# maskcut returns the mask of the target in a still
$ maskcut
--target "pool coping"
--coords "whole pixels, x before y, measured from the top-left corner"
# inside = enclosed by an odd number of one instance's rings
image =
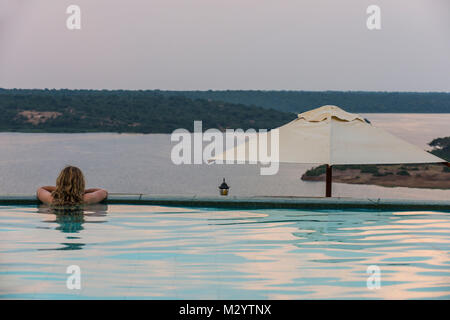
[[[104,203],[109,204],[152,205],[201,207],[236,208],[275,208],[298,209],[366,209],[389,210],[439,210],[450,211],[450,200],[417,200],[395,199],[375,199],[371,198],[361,199],[356,198],[292,197],[246,197],[226,196],[220,197],[190,196],[149,195],[147,194],[110,194],[108,198]],[[36,205],[40,203],[34,195],[26,195],[12,194],[10,195],[0,195],[0,205]]]

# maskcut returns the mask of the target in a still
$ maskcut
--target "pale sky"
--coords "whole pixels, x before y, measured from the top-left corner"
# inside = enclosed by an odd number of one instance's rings
[[[411,91],[450,91],[450,0],[198,0],[0,0],[0,87],[7,88],[132,89],[203,90],[214,89]],[[66,26],[66,7],[76,3],[81,9],[81,30],[68,30]],[[381,8],[381,30],[367,30],[367,7],[373,3]]]

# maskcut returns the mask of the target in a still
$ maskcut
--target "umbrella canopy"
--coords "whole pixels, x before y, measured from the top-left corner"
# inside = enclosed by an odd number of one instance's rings
[[[279,137],[277,149],[271,146],[270,132],[267,133],[267,148],[269,152],[273,149],[279,151],[279,162],[314,164],[326,164],[330,167],[334,165],[359,164],[395,164],[418,163],[442,163],[446,161],[427,152],[418,147],[403,140],[381,129],[375,127],[358,114],[349,113],[336,106],[328,105],[299,114],[298,118],[278,128]],[[226,160],[226,155],[235,152],[235,161],[257,161],[258,154],[249,154],[249,145],[252,139],[257,139],[260,134],[256,134],[244,143],[237,146],[233,150],[229,150],[210,160]]]

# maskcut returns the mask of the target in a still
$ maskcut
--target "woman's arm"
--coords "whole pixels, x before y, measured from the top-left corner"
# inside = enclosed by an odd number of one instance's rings
[[[41,188],[47,191],[52,192],[56,190],[56,187],[54,186],[45,186],[41,187]]]
[[[84,200],[84,203],[89,204],[98,203],[102,201],[107,198],[108,194],[108,192],[106,190],[98,188],[94,188],[96,189],[87,189],[85,192],[83,200]]]
[[[44,186],[39,188],[38,187],[36,194],[38,199],[42,202],[46,204],[51,204],[53,200],[51,193],[53,191],[57,188],[53,186]]]

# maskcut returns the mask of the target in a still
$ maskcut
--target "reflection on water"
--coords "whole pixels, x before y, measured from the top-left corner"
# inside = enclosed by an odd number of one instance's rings
[[[55,229],[65,233],[77,233],[84,229],[82,225],[85,221],[84,216],[84,212],[83,208],[78,207],[72,208],[57,208],[46,206],[40,206],[38,210],[39,213],[51,214],[55,214],[55,221],[59,226]],[[52,223],[54,221],[46,221]]]
[[[45,220],[42,222],[51,223],[55,223],[59,225],[54,229],[65,233],[79,233],[84,230],[83,225],[86,221],[85,217],[95,216],[96,217],[105,217],[107,213],[107,204],[96,204],[68,207],[58,207],[41,204],[38,208],[37,212],[46,215],[54,215],[55,220]],[[60,243],[64,246],[54,249],[40,249],[43,250],[81,250],[85,244],[83,243]],[[65,239],[82,239],[78,237],[68,235]],[[105,220],[101,221],[97,221],[97,223],[102,223],[107,221]]]
[[[225,210],[202,208],[177,208],[153,206],[111,205],[107,208],[86,210],[83,215],[57,215],[42,207],[0,207],[0,283],[0,298],[125,298],[214,299],[269,299],[374,298],[379,299],[450,298],[450,214],[445,212],[340,211],[336,210]],[[73,264],[79,265],[82,271],[82,290],[76,292],[65,289],[66,267]],[[377,265],[381,271],[381,289],[369,290],[366,286],[369,265]]]

